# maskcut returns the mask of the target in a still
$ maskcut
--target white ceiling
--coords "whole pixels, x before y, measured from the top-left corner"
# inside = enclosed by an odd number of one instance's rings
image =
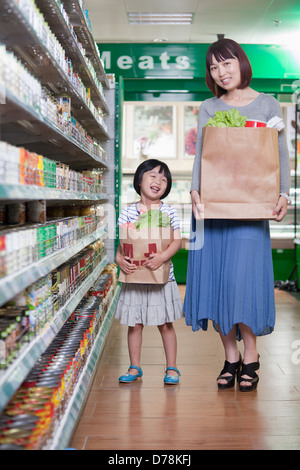
[[[172,43],[210,43],[217,40],[217,34],[222,34],[240,43],[267,44],[280,44],[287,45],[292,41],[296,41],[298,48],[300,43],[300,0],[84,0],[84,6],[88,11],[92,26],[93,35],[96,41],[101,43],[110,42],[152,42],[157,39],[162,39]],[[128,12],[173,13],[194,12],[193,24],[187,26],[129,25]]]

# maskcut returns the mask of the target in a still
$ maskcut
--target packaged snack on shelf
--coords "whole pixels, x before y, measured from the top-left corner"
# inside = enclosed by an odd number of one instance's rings
[[[8,211],[8,224],[15,225],[21,225],[26,223],[27,222],[26,217],[26,204],[25,202],[21,202],[19,203],[15,203],[9,204],[7,205]]]
[[[42,155],[38,155],[38,161],[36,173],[36,183],[37,185],[42,187],[45,185],[44,182],[44,158]]]
[[[38,201],[33,201],[27,202],[27,221],[30,223],[45,223],[46,221],[46,201],[44,200],[36,200]]]
[[[5,142],[0,141],[0,184],[19,184],[20,176],[20,148],[16,147]]]
[[[7,368],[13,361],[17,355],[23,344],[27,343],[30,338],[30,332],[29,317],[26,306],[12,306],[14,305],[0,308],[0,337],[2,341],[0,355],[0,368]]]
[[[69,121],[71,116],[71,99],[69,96],[65,95],[61,96],[60,96],[57,98],[59,107],[59,111],[58,111],[61,115],[66,121]]]
[[[53,161],[45,157],[43,157],[43,161],[44,179],[44,186],[50,188],[56,188],[56,162]]]

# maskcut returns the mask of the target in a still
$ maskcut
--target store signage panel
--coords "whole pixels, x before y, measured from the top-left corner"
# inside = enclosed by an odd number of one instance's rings
[[[100,55],[104,63],[106,72],[127,78],[171,78],[196,79],[205,77],[205,57],[209,44],[136,44],[132,43],[108,44],[99,44]],[[300,56],[283,47],[275,45],[263,45],[247,44],[242,46],[249,58],[252,65],[254,78],[265,78],[288,79],[300,77]]]
[[[200,73],[203,77],[205,74],[205,63],[202,63],[200,71],[198,68],[200,64],[195,56],[195,49],[190,45],[180,45],[170,44],[166,45],[154,44],[101,44],[99,47],[101,57],[104,62],[105,69],[107,73],[114,73],[118,76],[121,75],[125,78],[195,78]],[[201,56],[205,57],[206,52],[208,45],[200,45]]]

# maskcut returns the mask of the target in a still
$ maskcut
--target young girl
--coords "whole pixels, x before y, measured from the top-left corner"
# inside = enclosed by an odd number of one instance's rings
[[[148,325],[157,325],[162,337],[166,358],[166,370],[164,380],[164,384],[178,384],[180,373],[176,366],[177,344],[175,331],[172,322],[183,316],[182,309],[182,303],[171,263],[169,281],[165,284],[148,284],[122,283],[118,304],[116,310],[116,316],[120,321],[120,323],[128,326],[128,343],[130,362],[128,373],[121,376],[118,381],[124,383],[132,382],[143,375],[140,362],[143,326]],[[134,176],[134,188],[141,198],[138,202],[123,209],[118,220],[118,225],[135,222],[139,217],[141,213],[151,209],[158,209],[170,217],[174,235],[173,240],[164,252],[151,254],[145,264],[148,269],[155,270],[172,257],[181,248],[181,240],[179,220],[175,209],[161,201],[169,194],[172,183],[171,175],[168,166],[163,162],[153,159],[149,159],[140,164]],[[130,262],[129,258],[123,255],[119,245],[116,255],[116,263],[127,276],[135,271],[136,266]]]

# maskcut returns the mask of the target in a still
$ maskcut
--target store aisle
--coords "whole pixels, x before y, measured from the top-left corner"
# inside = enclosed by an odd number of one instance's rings
[[[164,353],[159,332],[156,327],[145,327],[142,356],[143,378],[131,384],[118,384],[118,377],[128,369],[127,329],[115,321],[99,364],[97,372],[82,415],[70,446],[80,450],[140,450],[249,449],[300,449],[300,300],[286,292],[276,290],[277,316],[276,332],[257,341],[261,359],[260,380],[257,392],[241,393],[237,389],[221,391],[216,388],[215,380],[223,365],[223,352],[218,335],[210,325],[208,332],[193,333],[182,320],[175,323],[178,339],[178,366],[182,374],[179,386],[163,386],[164,367]],[[184,286],[180,286],[182,295],[184,295]]]

